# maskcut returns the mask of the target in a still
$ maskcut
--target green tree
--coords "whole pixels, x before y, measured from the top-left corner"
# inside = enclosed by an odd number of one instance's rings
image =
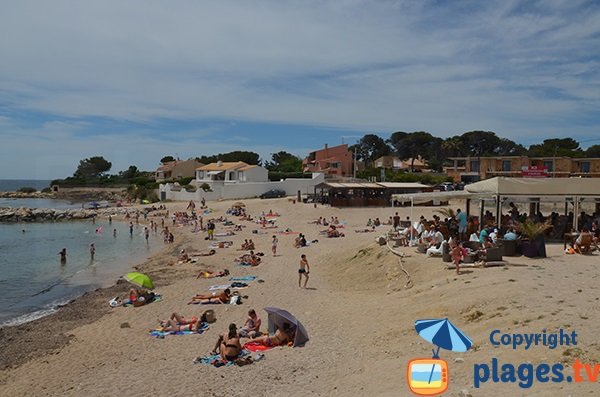
[[[168,155],[164,157],[159,161],[163,164],[164,164],[175,161],[175,158],[172,156]]]
[[[578,157],[583,156],[583,151],[579,146],[579,142],[578,142],[572,138],[555,138],[544,140],[542,144],[535,144],[530,146],[528,152],[529,156],[538,157],[554,157],[552,156]]]
[[[80,161],[79,165],[74,173],[74,177],[82,179],[99,178],[112,167],[112,163],[108,161],[101,156],[95,156]]]
[[[269,171],[286,172],[302,172],[302,160],[298,157],[292,154],[285,151],[279,151],[281,152],[273,153],[270,161],[265,162],[265,166]]]
[[[414,169],[414,160],[420,156],[428,161],[430,168],[439,169],[443,162],[443,152],[442,147],[443,139],[432,136],[430,133],[422,131],[412,132],[413,133],[397,132],[390,137],[390,143],[394,148],[398,157],[404,160],[411,158],[411,169]]]
[[[260,165],[260,157],[258,153],[247,151],[233,151],[226,153],[220,153],[216,155],[206,156],[205,155],[197,158],[200,162],[206,164],[213,163],[218,161],[229,162],[234,162],[241,161],[251,165]]]
[[[127,170],[123,171],[120,172],[119,175],[121,178],[129,180],[134,178],[140,176],[141,174],[139,170],[136,166],[132,165],[130,166],[129,166]]]
[[[585,152],[585,157],[592,158],[600,158],[600,145],[596,144],[598,145],[593,145],[588,148]]]
[[[358,160],[362,160],[371,165],[377,158],[390,154],[392,150],[385,140],[377,135],[373,134],[366,134],[355,144],[348,149],[353,152],[356,151],[356,156]]]

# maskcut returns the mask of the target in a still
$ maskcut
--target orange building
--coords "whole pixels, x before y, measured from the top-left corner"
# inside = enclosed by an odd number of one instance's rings
[[[348,144],[343,144],[338,146],[330,147],[326,144],[324,148],[310,153],[303,161],[303,167],[305,172],[322,172],[329,175],[333,175],[343,177],[351,177],[353,174],[353,155],[348,149]]]

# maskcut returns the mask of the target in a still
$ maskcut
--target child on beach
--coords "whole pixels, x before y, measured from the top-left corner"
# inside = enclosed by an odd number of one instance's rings
[[[272,237],[272,252],[274,257],[278,255],[276,255],[278,240],[277,238],[274,234]]]
[[[460,243],[454,243],[451,250],[451,256],[454,264],[456,268],[456,274],[459,275],[460,273],[460,263],[463,258],[463,249]]]

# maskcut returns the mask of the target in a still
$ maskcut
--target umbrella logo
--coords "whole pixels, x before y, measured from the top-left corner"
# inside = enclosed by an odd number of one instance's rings
[[[432,358],[420,358],[411,360],[408,364],[407,373],[407,379],[410,390],[416,395],[425,396],[431,396],[443,393],[448,389],[449,380],[448,365],[446,361],[439,358],[439,352],[440,348],[451,351],[458,352],[465,352],[472,346],[472,342],[468,337],[447,319],[437,319],[417,320],[415,323],[415,328],[417,332],[422,338],[436,346],[438,350],[432,349]]]

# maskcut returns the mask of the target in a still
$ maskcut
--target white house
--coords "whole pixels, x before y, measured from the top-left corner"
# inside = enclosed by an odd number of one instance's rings
[[[206,183],[210,184],[217,183],[237,183],[260,182],[268,182],[268,170],[263,167],[255,165],[250,165],[244,162],[220,162],[213,163],[196,168],[196,180],[198,184]]]

